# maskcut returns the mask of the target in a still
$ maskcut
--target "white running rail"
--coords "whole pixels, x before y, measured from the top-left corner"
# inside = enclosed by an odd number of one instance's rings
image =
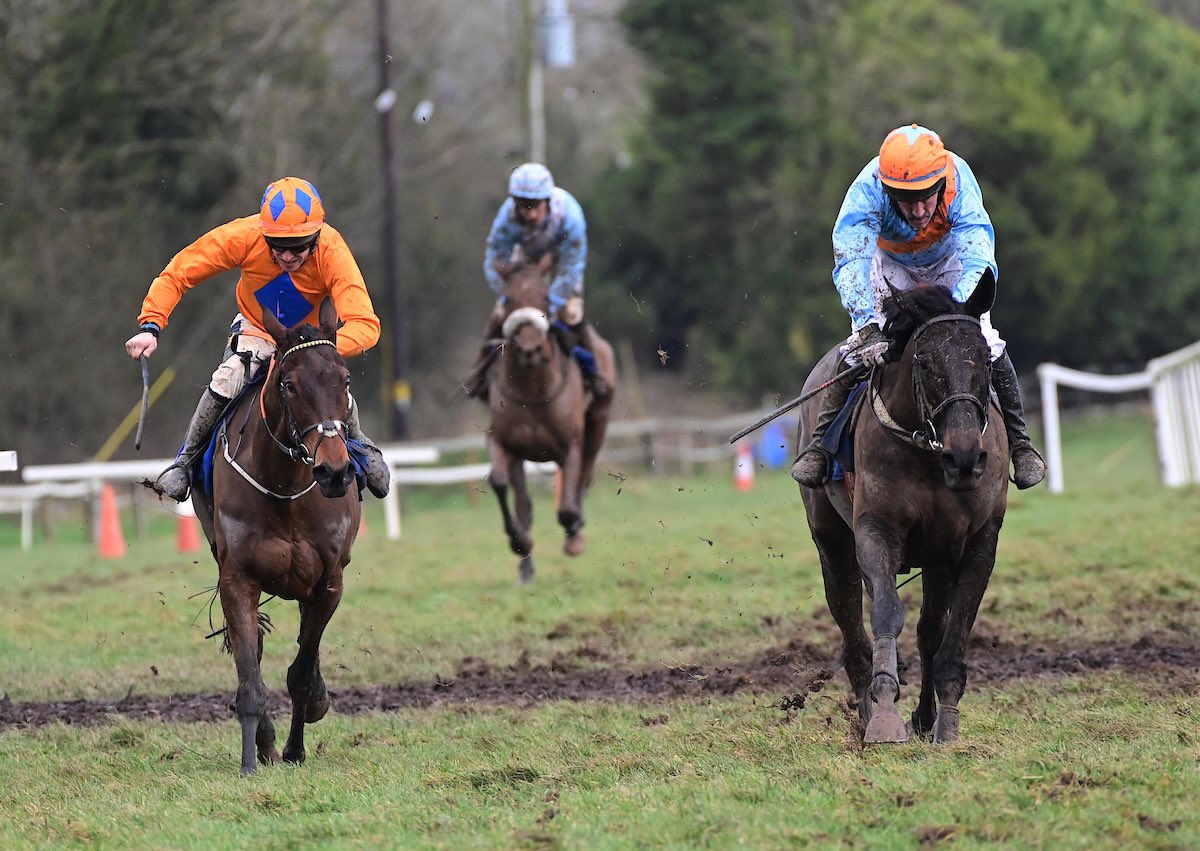
[[[1101,375],[1070,369],[1051,363],[1043,363],[1037,368],[1041,390],[1049,489],[1053,493],[1062,493],[1064,477],[1057,386],[1061,384],[1094,392],[1121,393],[1142,390],[1150,391],[1155,420],[1156,440],[1163,483],[1171,488],[1200,483],[1200,341],[1170,354],[1151,360],[1143,372],[1120,375]]]

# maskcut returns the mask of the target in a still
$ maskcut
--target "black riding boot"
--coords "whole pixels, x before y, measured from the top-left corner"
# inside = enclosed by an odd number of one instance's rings
[[[828,481],[831,471],[832,455],[823,448],[820,444],[832,423],[845,405],[851,390],[858,380],[857,373],[845,379],[833,383],[823,393],[820,407],[810,443],[800,454],[791,469],[791,477],[802,485],[811,488],[821,487]]]
[[[191,420],[183,445],[176,460],[160,474],[155,483],[153,490],[178,502],[182,502],[189,496],[192,464],[207,446],[213,429],[229,401],[206,387]]]
[[[484,341],[480,351],[479,358],[462,381],[466,394],[470,398],[478,398],[484,401],[488,400],[489,368],[496,359],[500,350],[502,325],[493,311],[484,332]]]
[[[595,398],[602,398],[608,395],[611,391],[605,378],[600,374],[599,367],[595,359],[590,327],[582,321],[573,327],[560,322],[555,324],[559,330],[561,342],[567,354],[579,363],[585,385]],[[582,355],[576,352],[576,348],[582,350]]]
[[[1002,355],[991,363],[991,381],[999,401],[1009,442],[1010,454],[1014,470],[1013,480],[1019,489],[1027,489],[1039,483],[1046,476],[1046,465],[1042,457],[1034,447],[1027,432],[1017,375],[1006,350]]]
[[[381,499],[387,496],[390,489],[390,469],[377,445],[364,434],[360,426],[357,404],[352,400],[348,421],[346,425],[346,437],[355,440],[362,444],[366,450],[368,459],[365,475],[368,488],[373,495]]]

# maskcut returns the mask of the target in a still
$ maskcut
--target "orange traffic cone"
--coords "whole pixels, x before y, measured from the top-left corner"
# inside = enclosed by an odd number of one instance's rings
[[[747,491],[752,488],[754,481],[754,462],[751,444],[744,442],[738,444],[736,453],[735,470],[735,484],[738,490]]]
[[[120,521],[115,492],[110,484],[104,483],[101,490],[101,504],[98,543],[98,555],[103,558],[120,558],[125,556],[127,552]]]
[[[194,508],[189,499],[179,504],[176,510],[178,519],[177,526],[177,552],[182,553],[192,552],[200,549],[200,543],[196,517]]]

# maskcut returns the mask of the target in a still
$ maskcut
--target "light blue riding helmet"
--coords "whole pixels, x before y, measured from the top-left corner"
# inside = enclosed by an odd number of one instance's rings
[[[542,164],[533,162],[520,165],[511,173],[508,186],[508,194],[513,197],[534,200],[545,200],[551,198],[554,188],[553,178],[549,170]]]

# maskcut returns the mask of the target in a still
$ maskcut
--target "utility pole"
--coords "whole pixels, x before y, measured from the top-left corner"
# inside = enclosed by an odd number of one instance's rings
[[[574,62],[574,43],[573,20],[570,14],[568,0],[542,0],[541,13],[535,16],[532,0],[521,0],[522,21],[519,45],[519,94],[522,125],[526,132],[527,149],[529,161],[546,163],[546,131],[544,71],[546,67],[557,68],[570,67]]]
[[[400,226],[397,208],[395,170],[395,127],[392,112],[398,97],[390,85],[389,67],[391,60],[388,39],[388,0],[376,0],[378,37],[379,91],[375,101],[375,108],[379,115],[383,193],[383,227],[381,248],[384,261],[386,313],[390,323],[390,379],[387,383],[391,415],[391,438],[404,441],[409,435],[409,413],[411,405],[411,387],[408,380],[409,368],[408,346],[409,334],[406,299],[399,273]]]

